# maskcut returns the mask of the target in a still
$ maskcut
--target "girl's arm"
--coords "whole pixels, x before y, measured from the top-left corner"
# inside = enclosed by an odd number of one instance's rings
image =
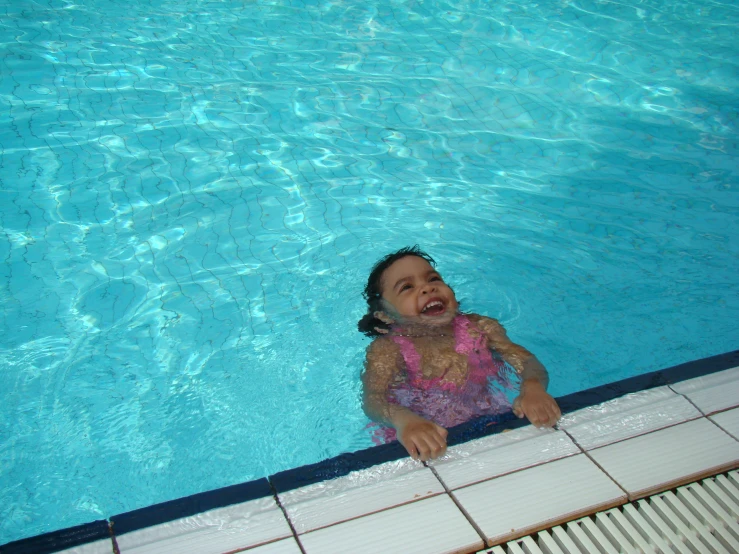
[[[536,426],[552,426],[560,419],[561,413],[555,401],[546,391],[549,381],[548,372],[538,359],[527,349],[511,341],[503,327],[497,320],[480,316],[472,316],[475,322],[484,333],[488,341],[488,346],[494,349],[519,373],[521,380],[521,395],[514,401],[513,410],[519,418],[525,415]]]
[[[442,455],[446,450],[446,442],[447,430],[403,407],[387,401],[388,390],[392,382],[397,376],[402,359],[398,346],[391,339],[380,337],[373,341],[368,348],[365,370],[362,376],[363,388],[363,409],[370,419],[393,426],[397,432],[398,439],[414,459],[428,460]]]
[[[488,340],[488,346],[500,354],[506,362],[512,365],[521,377],[521,382],[532,380],[537,381],[546,389],[549,385],[549,374],[546,369],[536,357],[522,346],[509,339],[505,329],[497,320],[477,315],[479,316],[474,316],[475,322],[485,335]]]

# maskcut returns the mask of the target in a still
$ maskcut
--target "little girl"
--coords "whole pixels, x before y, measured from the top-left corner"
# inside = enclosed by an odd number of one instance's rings
[[[435,261],[415,245],[387,255],[372,268],[364,294],[369,310],[357,325],[360,331],[376,339],[368,347],[363,377],[363,404],[366,414],[375,421],[392,426],[385,434],[385,440],[398,439],[414,459],[428,460],[442,455],[446,449],[446,427],[457,425],[477,416],[497,414],[510,410],[511,406],[503,393],[492,388],[490,380],[507,384],[504,360],[516,370],[521,379],[521,393],[513,402],[512,410],[519,417],[527,417],[536,427],[554,426],[561,414],[555,400],[547,393],[548,375],[542,364],[526,349],[510,341],[499,321],[478,315],[460,313],[454,293],[434,269]]]

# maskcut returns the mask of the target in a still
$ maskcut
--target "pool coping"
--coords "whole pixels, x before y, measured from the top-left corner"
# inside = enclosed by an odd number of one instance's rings
[[[280,472],[270,476],[177,499],[118,514],[105,519],[21,539],[0,546],[2,554],[50,554],[105,539],[114,541],[114,537],[212,510],[263,498],[273,497],[292,490],[346,475],[350,473],[407,457],[405,449],[398,442],[339,455],[323,461]],[[629,394],[712,374],[739,366],[739,349],[725,353],[696,360],[556,398],[564,415]],[[487,418],[477,419],[449,429],[448,446],[455,445],[529,425],[528,421],[516,418],[511,412],[502,415],[497,423],[490,425]]]

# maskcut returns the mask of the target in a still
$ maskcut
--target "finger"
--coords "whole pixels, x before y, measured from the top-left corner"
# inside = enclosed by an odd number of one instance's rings
[[[418,450],[413,443],[406,444],[402,443],[401,442],[406,449],[408,453],[411,457],[414,460],[418,460],[419,456]]]
[[[557,410],[554,415],[552,424],[553,426],[558,424],[561,419],[561,413]]]
[[[446,446],[446,442],[442,436],[437,432],[432,432],[424,436],[426,446],[426,450],[425,450],[427,457],[424,461],[435,458],[445,451]]]
[[[550,405],[546,404],[541,406],[539,414],[541,425],[543,427],[551,427],[554,422],[554,414]]]
[[[434,458],[437,458],[445,454],[447,449],[447,443],[446,438],[448,434],[446,429],[441,428],[442,434],[437,435],[437,448],[434,454]]]
[[[551,427],[556,424],[559,419],[559,409],[556,402],[552,401],[548,402],[543,406],[544,416],[546,420],[546,425]]]
[[[548,419],[548,415],[539,407],[534,409],[531,417],[530,418],[531,422],[538,428],[544,427]]]
[[[537,406],[533,406],[526,411],[526,416],[531,424],[539,428],[539,421],[540,419],[539,414],[539,410],[535,407]]]
[[[431,451],[431,447],[424,436],[421,437],[417,437],[414,442],[418,451],[418,458],[422,461],[428,461]]]
[[[515,415],[520,418],[524,417],[524,413],[521,407],[521,404],[520,397],[517,397],[514,401],[512,405],[512,410]]]
[[[433,433],[428,437],[429,451],[429,459],[433,459],[438,457],[445,451],[446,447],[446,442],[444,438],[438,433]]]

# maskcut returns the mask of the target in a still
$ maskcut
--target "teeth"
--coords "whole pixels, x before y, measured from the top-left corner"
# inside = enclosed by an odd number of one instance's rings
[[[433,301],[426,305],[422,310],[422,312],[424,312],[428,309],[435,306],[443,306],[442,302],[438,301]]]

